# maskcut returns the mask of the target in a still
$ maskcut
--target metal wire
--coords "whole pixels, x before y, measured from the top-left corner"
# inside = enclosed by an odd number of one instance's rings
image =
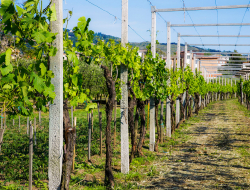
[[[86,0],[86,1],[94,6],[107,13],[115,18],[115,21],[117,19],[121,21],[123,21],[121,19],[108,11],[95,4],[88,0]],[[134,30],[136,29],[134,29],[129,25],[127,26],[137,35],[145,42],[147,41],[139,34],[137,34],[139,33]]]
[[[217,26],[217,32],[218,38],[219,48],[221,52],[220,42],[219,35],[219,27]],[[217,23],[218,25],[218,9],[215,10],[217,11]],[[216,7],[217,8],[217,1],[215,0],[215,3]]]
[[[162,16],[159,12],[156,12],[157,14],[166,24],[167,26],[167,22]],[[151,4],[149,5],[154,6],[151,2],[150,0],[146,0]],[[178,33],[173,27],[172,29],[178,34]],[[184,42],[186,42],[184,38],[182,37],[180,38],[182,38]]]
[[[192,23],[193,24],[194,24],[193,19],[192,20],[191,16],[187,10],[186,12],[190,19]],[[185,8],[185,4],[184,0],[180,0],[183,2],[183,7],[185,11],[186,6]],[[199,32],[198,31],[194,25],[194,28],[198,35],[200,36]],[[199,37],[201,42],[203,45],[204,48],[204,45],[201,37]]]
[[[242,26],[242,24],[244,20],[246,13],[249,9],[250,1],[249,1],[248,5],[248,9],[247,7],[246,9],[243,16],[242,20],[241,25],[239,28],[239,31],[238,36],[236,40],[235,47],[236,49],[236,45],[238,42],[239,37],[241,32]]]

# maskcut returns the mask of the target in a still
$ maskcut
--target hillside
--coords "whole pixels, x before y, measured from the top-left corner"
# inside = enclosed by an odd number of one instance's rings
[[[107,41],[109,41],[109,39],[113,39],[116,43],[120,42],[120,38],[109,35],[103,34],[99,32],[94,34],[94,38],[93,43],[97,43],[97,42],[99,39]],[[188,46],[188,49],[193,51],[206,52],[219,52],[219,50],[211,49],[206,49],[193,46]],[[160,55],[161,54],[165,55],[165,53],[167,50],[167,43],[159,43],[161,44],[157,44],[157,48]],[[130,45],[139,47],[140,50],[146,49],[146,46],[151,42],[139,42],[141,43],[135,42],[130,42]],[[176,51],[177,47],[177,43],[171,43],[171,49],[172,55],[174,55]],[[70,38],[73,40],[73,41],[75,45],[76,38],[71,30],[68,30]],[[181,44],[181,51],[184,51],[185,44]]]

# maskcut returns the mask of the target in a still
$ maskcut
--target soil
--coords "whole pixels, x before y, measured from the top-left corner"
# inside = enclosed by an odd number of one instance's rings
[[[182,132],[186,133],[189,140],[183,143],[173,145],[171,150],[164,155],[168,158],[161,162],[154,162],[153,164],[158,172],[156,176],[137,183],[143,189],[174,189],[178,190],[185,189],[239,189],[250,189],[250,146],[249,142],[250,122],[250,118],[246,117],[242,107],[238,104],[236,100],[227,100],[212,103],[205,109],[200,112],[199,116],[192,120],[186,121],[187,128],[181,128]]]

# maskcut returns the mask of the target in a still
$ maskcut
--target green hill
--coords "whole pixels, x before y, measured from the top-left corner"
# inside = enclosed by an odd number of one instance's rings
[[[109,41],[109,39],[113,39],[116,43],[118,43],[122,40],[120,38],[109,35],[103,34],[99,32],[94,34],[94,38],[93,43],[97,43],[98,39],[106,41],[105,42]],[[200,52],[220,52],[219,50],[211,49],[206,49],[193,46],[188,46],[188,49],[193,51]],[[167,43],[159,43],[161,44],[157,44],[157,52],[161,55],[166,55],[167,47]],[[141,43],[135,42],[130,42],[131,45],[135,47],[135,46],[139,47],[140,50],[145,50],[147,45],[151,42],[139,42]],[[177,48],[177,43],[171,43],[171,50],[173,56],[176,52]],[[73,40],[73,41],[75,45],[76,38],[73,33],[69,30],[68,30],[70,38]],[[181,44],[181,51],[184,51],[185,44]]]

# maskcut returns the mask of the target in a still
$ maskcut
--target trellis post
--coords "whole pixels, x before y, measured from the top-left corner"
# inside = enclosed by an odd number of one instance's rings
[[[155,102],[154,97],[151,97],[150,100],[150,142],[149,149],[150,151],[154,151],[155,139]],[[156,8],[157,7],[153,6],[151,8],[151,42],[151,50],[153,58],[155,58],[156,50],[156,14],[155,10]]]
[[[53,102],[49,107],[49,166],[48,171],[49,185],[49,189],[53,190],[56,189],[60,189],[62,170],[63,146],[63,9],[62,0],[51,0],[51,6],[55,5],[56,13],[57,20],[51,22],[51,33],[57,33],[56,38],[52,44],[53,46],[57,48],[57,52],[55,56],[50,56],[50,68],[54,74],[54,78],[52,78],[51,82],[54,86],[54,91],[56,96]]]
[[[177,71],[180,67],[180,33],[178,33],[177,36],[178,39],[177,44]],[[180,121],[180,101],[178,97],[176,100],[176,127]]]
[[[187,42],[185,42],[185,46],[184,57],[184,69],[186,67],[187,63]]]
[[[166,103],[166,135],[167,137],[171,137],[171,115],[170,98],[170,93],[168,98],[167,96]],[[169,70],[170,72],[171,68],[171,30],[170,26],[171,24],[169,21],[167,24],[167,67]],[[170,85],[170,80],[168,80],[168,85]]]
[[[128,71],[127,67],[123,64],[121,64],[121,92],[122,96],[120,105],[121,119],[121,167],[121,171],[124,175],[129,173],[129,146],[128,117],[128,87],[127,83],[128,79]],[[127,43],[128,43],[128,0],[122,0],[122,24],[121,43],[124,48]]]

